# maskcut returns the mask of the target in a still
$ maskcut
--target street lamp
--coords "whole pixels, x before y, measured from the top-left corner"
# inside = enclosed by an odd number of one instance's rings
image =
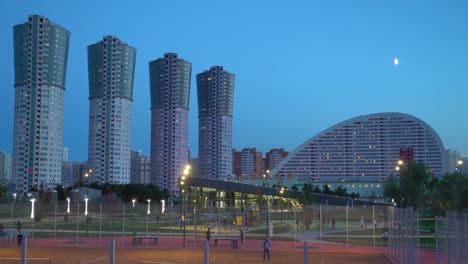
[[[88,236],[88,199],[87,197],[84,199],[85,203],[85,210],[84,215],[85,213],[86,229],[86,236]]]
[[[135,207],[136,199],[132,199],[132,203],[133,209]]]
[[[89,184],[88,179],[91,175],[91,173],[94,171],[91,169],[89,169],[88,172],[87,171],[84,175],[86,180],[85,180],[87,184]],[[86,197],[90,196],[89,195],[89,186],[86,186]]]
[[[148,233],[148,220],[150,213],[150,207],[151,199],[147,199],[147,208],[146,223],[146,233]]]
[[[66,198],[67,202],[67,213],[70,213],[70,198],[68,197]]]
[[[34,206],[35,200],[34,198],[30,200],[31,202],[31,218],[34,222],[35,213],[34,215]]]
[[[14,206],[16,199],[17,194],[15,193],[13,193],[13,200],[11,206],[11,227],[13,228],[14,210]]]
[[[91,169],[90,169],[84,174],[86,181],[87,183],[88,181],[88,177],[90,177],[92,172],[94,171]]]
[[[32,237],[34,238],[35,221],[34,216],[35,218],[34,207],[35,199],[34,198],[30,200],[31,202],[31,216],[33,227]]]
[[[462,173],[463,160],[458,160],[457,163],[457,167],[459,174],[463,174]]]
[[[182,194],[182,207],[183,211],[182,215],[183,227],[183,246],[185,249],[186,243],[185,244],[186,239],[186,205],[185,200],[186,196],[183,186],[185,183],[186,177],[188,177],[191,168],[189,164],[187,164],[184,169],[183,171],[183,175],[181,176],[180,185],[181,190]]]
[[[281,205],[280,203],[281,209],[281,223],[283,223],[283,196],[285,189],[284,187],[281,187],[280,192],[281,197],[280,199]]]

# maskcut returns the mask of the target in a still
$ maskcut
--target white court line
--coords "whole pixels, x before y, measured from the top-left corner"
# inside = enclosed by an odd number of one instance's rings
[[[106,257],[103,257],[95,259],[80,263],[80,264],[84,264],[89,263],[103,259],[107,258]]]
[[[139,263],[144,264],[178,264],[176,263],[160,262],[159,262],[143,261],[139,261]],[[209,260],[211,261],[209,262],[213,262],[216,258],[213,258]]]

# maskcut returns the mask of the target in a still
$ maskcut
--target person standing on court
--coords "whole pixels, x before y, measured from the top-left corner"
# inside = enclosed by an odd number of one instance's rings
[[[269,237],[267,236],[263,242],[263,260],[265,261],[267,255],[269,261],[270,259],[270,251],[271,243]]]

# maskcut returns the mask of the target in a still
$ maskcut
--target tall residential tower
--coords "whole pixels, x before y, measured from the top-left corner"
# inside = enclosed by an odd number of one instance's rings
[[[149,63],[150,73],[151,101],[151,183],[158,185],[162,189],[167,189],[172,194],[178,194],[178,179],[182,174],[184,167],[189,163],[188,138],[188,116],[191,73],[191,63],[179,58],[176,53],[166,53],[163,58],[160,58]]]
[[[66,70],[69,44],[70,32],[42,16],[31,15],[27,22],[14,26],[14,59],[15,81],[15,99],[13,145],[13,180],[16,184],[16,191],[24,194],[32,187],[41,187],[48,188],[61,183],[61,173],[63,142],[63,114]]]
[[[199,170],[198,176],[211,179],[226,179],[232,172],[232,131],[233,103],[234,85],[235,75],[224,70],[222,66],[213,66],[208,70],[197,75],[197,87],[199,118],[199,158],[198,162]]]
[[[130,46],[113,36],[105,36],[101,42],[88,46],[89,99],[90,106],[89,115],[89,134],[88,157],[89,167],[92,171],[90,181],[96,181],[100,183],[109,183],[124,184],[130,182],[131,129],[131,116],[133,87],[136,53],[136,49]]]

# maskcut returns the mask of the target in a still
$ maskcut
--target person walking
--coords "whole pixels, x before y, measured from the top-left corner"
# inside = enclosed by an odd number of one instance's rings
[[[22,225],[20,221],[21,220],[17,220],[17,221],[16,225],[17,223],[17,229],[18,233],[21,233]]]
[[[269,237],[267,236],[263,242],[263,258],[264,262],[267,256],[269,261],[270,259],[270,253],[271,243]]]
[[[17,243],[18,247],[21,247],[23,242],[23,236],[21,232],[18,232],[17,237]]]
[[[242,246],[244,246],[244,242],[245,236],[243,230],[244,229],[239,229],[240,231],[240,241]]]
[[[206,234],[206,240],[210,241],[211,235],[211,228],[208,228]]]

